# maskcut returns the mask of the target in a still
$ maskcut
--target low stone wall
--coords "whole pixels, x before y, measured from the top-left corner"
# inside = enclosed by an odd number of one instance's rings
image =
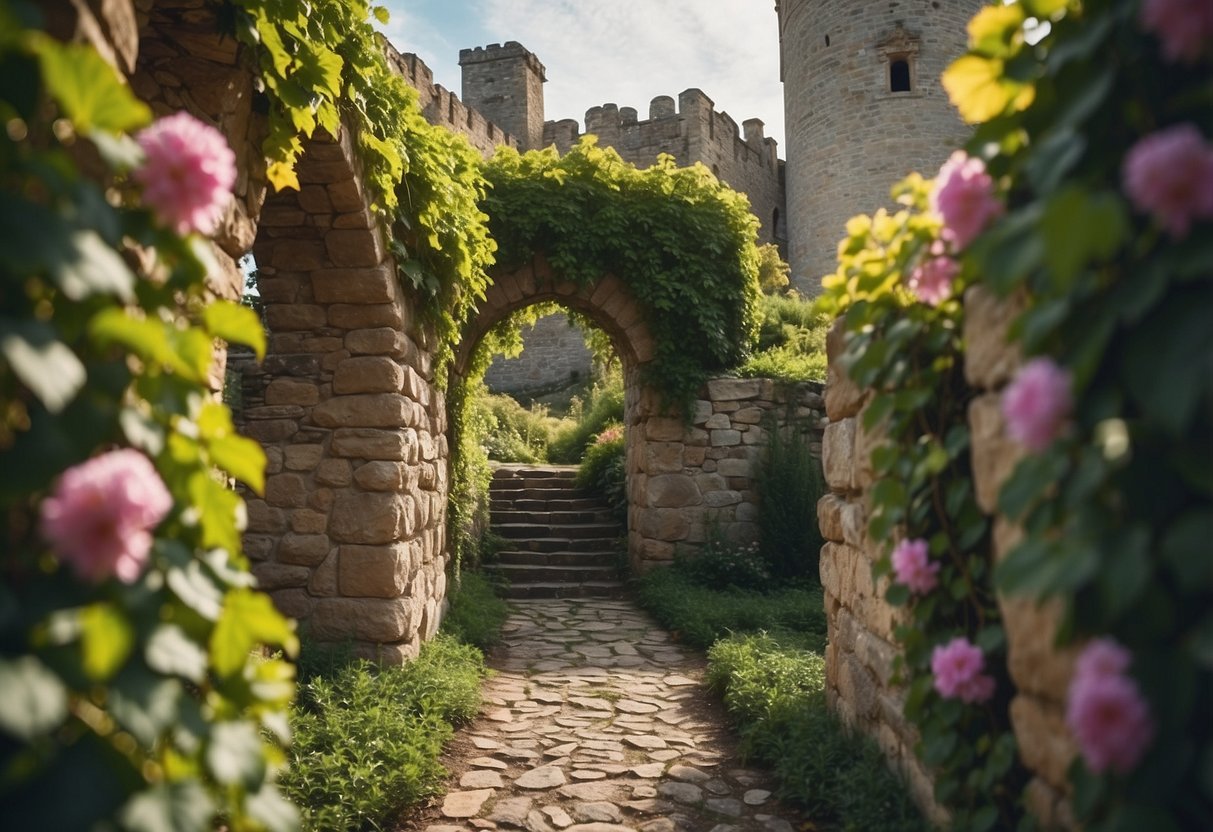
[[[830,705],[847,724],[876,739],[891,764],[903,774],[915,799],[932,821],[944,824],[948,815],[934,800],[932,778],[913,752],[918,733],[902,716],[904,691],[892,683],[892,664],[898,652],[892,632],[906,614],[883,601],[888,579],[873,580],[871,568],[883,553],[888,541],[873,541],[867,536],[866,493],[874,483],[868,460],[875,438],[863,430],[860,417],[869,396],[842,373],[835,360],[843,348],[841,331],[836,324],[828,336],[829,373],[825,393],[826,425],[823,444],[823,465],[829,492],[817,505],[825,545],[820,560],[829,630],[826,654],[827,696]],[[1011,705],[1011,718],[1022,762],[1033,776],[1027,790],[1027,806],[1046,829],[1075,827],[1068,805],[1066,772],[1076,751],[1064,723],[1064,701],[1073,662],[1073,650],[1057,651],[1052,647],[1060,607],[1001,597],[999,602],[1008,641],[1008,670],[1017,691]],[[978,394],[969,407],[974,485],[979,505],[994,522],[992,558],[1001,559],[1015,544],[1019,531],[996,512],[998,491],[1019,461],[1022,450],[1005,436],[999,403],[1000,391],[1019,365],[1020,355],[1006,344],[1007,329],[1020,310],[1015,304],[999,301],[981,287],[973,287],[965,297],[966,379]]]
[[[515,358],[496,357],[484,376],[486,385],[492,392],[527,393],[562,388],[588,378],[592,372],[593,358],[580,329],[570,324],[567,315],[559,313],[540,318],[533,326],[523,327],[524,351]]]
[[[640,441],[629,441],[627,465],[631,510],[629,514],[629,549],[634,570],[643,571],[670,561],[679,550],[694,550],[707,541],[715,528],[727,539],[743,544],[758,540],[758,507],[757,474],[764,455],[770,421],[783,430],[793,421],[808,428],[815,455],[821,452],[822,397],[820,384],[782,385],[768,379],[719,378],[708,382],[694,403],[690,427],[682,418],[653,416],[629,425],[629,430],[640,431]],[[646,408],[628,409],[641,414]]]

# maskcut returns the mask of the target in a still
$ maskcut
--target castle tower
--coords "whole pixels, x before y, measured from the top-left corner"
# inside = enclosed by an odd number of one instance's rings
[[[546,80],[545,68],[535,55],[514,40],[503,44],[460,50],[460,65],[462,69],[462,100],[468,106],[474,108],[505,131],[517,137],[523,151],[542,147],[544,119],[543,84]]]
[[[837,246],[849,217],[890,205],[889,188],[914,169],[930,177],[953,150],[967,138],[968,130],[950,105],[939,79],[946,66],[966,49],[966,22],[985,4],[984,0],[776,0],[781,46],[781,77],[785,87],[787,221],[792,281],[806,295],[820,294],[820,277],[835,271]]]

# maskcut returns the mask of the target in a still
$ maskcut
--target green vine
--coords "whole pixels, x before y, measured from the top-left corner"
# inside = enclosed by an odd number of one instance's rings
[[[961,330],[963,280],[953,283],[951,297],[936,305],[920,302],[907,287],[914,269],[940,240],[940,221],[928,212],[929,183],[915,174],[893,190],[902,210],[852,218],[840,254],[838,272],[824,279],[816,310],[842,318],[846,348],[839,360],[851,380],[872,393],[860,416],[862,430],[872,438],[870,460],[874,484],[870,491],[868,536],[872,540],[923,540],[937,571],[932,590],[915,595],[904,582],[892,581],[885,595],[890,604],[908,608],[909,620],[894,631],[903,651],[895,666],[898,681],[906,685],[904,713],[921,734],[917,752],[934,776],[936,799],[951,811],[953,829],[1014,829],[1022,814],[1019,795],[1027,777],[1018,762],[1008,712],[1012,689],[1005,674],[1005,638],[989,576],[990,525],[977,505],[972,481],[967,410],[973,395],[964,381]],[[975,704],[942,695],[933,685],[932,658],[934,650],[960,636],[979,647],[994,681],[994,695]],[[873,570],[874,577],[894,576],[891,544]]]
[[[711,372],[738,365],[753,345],[757,336],[758,256],[755,242],[757,224],[744,197],[720,184],[702,165],[679,169],[668,156],[642,171],[623,161],[614,150],[598,148],[588,137],[562,157],[552,149],[523,153],[500,149],[486,168],[491,188],[484,203],[503,266],[519,265],[542,251],[559,276],[587,286],[609,272],[626,283],[645,313],[657,352],[647,378],[673,405],[685,404]]]

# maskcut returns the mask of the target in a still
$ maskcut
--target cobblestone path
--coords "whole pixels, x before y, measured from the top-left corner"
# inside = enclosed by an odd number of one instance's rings
[[[514,601],[501,646],[490,663],[498,673],[487,682],[480,718],[460,732],[446,761],[454,773],[446,797],[408,828],[426,832],[465,832],[482,828],[540,832],[794,832],[799,816],[777,805],[765,774],[740,767],[732,752],[734,740],[723,723],[722,711],[701,688],[702,660],[680,648],[668,635],[628,601],[589,599]]]

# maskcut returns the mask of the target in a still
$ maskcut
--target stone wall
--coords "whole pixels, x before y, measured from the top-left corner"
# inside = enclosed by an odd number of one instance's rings
[[[532,326],[522,328],[525,350],[515,358],[496,357],[486,373],[484,382],[492,392],[531,393],[540,391],[558,389],[589,378],[593,369],[593,357],[580,330],[569,322],[567,315],[558,313],[541,318]]]
[[[888,579],[873,581],[871,567],[882,555],[888,543],[867,537],[866,494],[873,484],[868,458],[875,439],[863,430],[860,419],[868,395],[841,372],[836,360],[842,349],[841,331],[836,324],[826,341],[830,362],[825,395],[826,425],[823,446],[823,465],[830,492],[819,502],[818,513],[825,544],[820,561],[829,630],[826,662],[828,702],[844,721],[876,739],[892,764],[904,774],[917,802],[932,819],[942,823],[947,815],[933,802],[931,777],[913,754],[916,731],[902,716],[903,692],[891,682],[892,662],[897,653],[892,631],[906,613],[883,602]],[[1008,671],[1016,690],[1009,710],[1022,761],[1032,777],[1026,792],[1027,806],[1045,828],[1075,828],[1068,804],[1067,770],[1076,751],[1064,723],[1064,702],[1075,650],[1055,650],[1053,641],[1059,621],[1059,604],[1039,605],[1021,598],[998,598],[1008,642]],[[992,559],[1001,559],[1015,544],[1018,532],[1013,524],[996,514],[997,494],[1023,451],[1005,436],[998,393],[1019,366],[1019,354],[1005,343],[1008,328],[1021,309],[1014,303],[999,301],[981,287],[973,287],[965,296],[966,379],[977,394],[969,407],[974,485],[979,505],[994,523]]]
[[[585,133],[597,135],[600,145],[614,148],[624,159],[641,168],[651,166],[660,154],[670,154],[681,167],[701,162],[733,189],[746,194],[761,225],[759,234],[761,242],[782,242],[787,235],[784,220],[783,164],[778,158],[776,140],[764,136],[762,120],[749,118],[744,124],[744,137],[740,134],[736,123],[726,112],[717,112],[712,101],[700,90],[691,88],[680,93],[677,110],[672,97],[659,95],[650,104],[648,120],[639,120],[636,109],[610,103],[589,109],[585,115]],[[555,145],[560,152],[566,152],[580,137],[579,124],[571,118],[544,124],[543,143]]]
[[[849,216],[891,206],[889,188],[914,169],[930,176],[968,134],[938,81],[943,69],[966,48],[965,23],[985,4],[984,0],[900,0],[896,2],[797,0],[778,0],[781,52],[781,77],[785,86],[787,177],[787,217],[792,283],[805,295],[820,294],[820,276],[834,272],[837,245]],[[912,87],[904,92],[890,92],[890,63],[901,58],[909,61]]]
[[[543,84],[546,80],[545,69],[536,56],[514,40],[502,45],[498,44],[461,50],[459,55],[462,72],[463,99],[519,139],[522,150],[538,149],[543,146],[544,118]]]
[[[658,415],[649,407],[629,408],[627,469],[631,499],[628,536],[633,568],[642,571],[670,562],[678,551],[691,552],[706,542],[714,529],[738,544],[758,541],[758,471],[763,460],[770,424],[784,431],[793,422],[808,431],[814,453],[820,454],[822,404],[820,384],[782,385],[768,379],[719,378],[708,382],[694,403],[690,427],[682,418]]]

